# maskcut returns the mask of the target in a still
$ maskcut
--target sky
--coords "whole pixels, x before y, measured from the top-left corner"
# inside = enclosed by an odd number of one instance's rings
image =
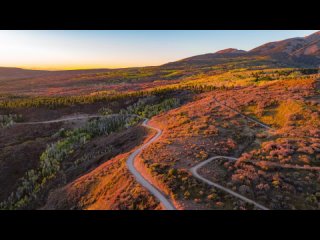
[[[318,30],[200,30],[140,30],[124,30],[118,31],[112,30],[88,30],[84,31],[80,30],[63,30],[59,31],[47,30],[26,31],[18,30],[10,31],[0,30],[0,66],[5,67],[18,67],[30,69],[44,69],[51,70],[97,68],[115,68],[149,66],[154,66],[201,54],[212,53],[227,48],[235,48],[245,50],[249,50],[265,43],[272,41],[277,41],[294,37],[303,37],[317,31]]]

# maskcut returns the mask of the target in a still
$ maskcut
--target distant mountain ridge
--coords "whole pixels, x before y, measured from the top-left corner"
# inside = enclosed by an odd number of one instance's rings
[[[241,54],[246,53],[246,51],[233,48],[226,48],[228,49],[224,49],[216,52],[215,54]]]
[[[166,67],[193,66],[197,66],[221,64],[229,62],[235,62],[244,59],[252,64],[255,60],[258,65],[259,63],[257,59],[265,58],[264,64],[265,63],[276,66],[299,67],[320,67],[320,30],[308,36],[288,39],[264,44],[249,51],[240,50],[233,48],[229,48],[218,51],[214,53],[210,53],[191,57],[163,65]]]
[[[294,56],[305,55],[317,55],[316,53],[318,52],[319,48],[320,35],[320,31],[305,37],[300,37],[288,39],[280,41],[267,43],[263,45],[253,49],[248,52],[260,55],[266,55],[284,53]],[[309,49],[306,51],[299,51],[302,49]]]
[[[320,68],[320,31],[319,31],[305,37],[298,37],[267,43],[248,51],[232,48],[223,49],[214,53],[209,53],[190,57],[173,62],[170,62],[154,68],[164,69],[192,67],[193,68],[200,67],[213,66],[221,64],[233,64],[234,68],[239,67],[263,66],[274,67],[290,67],[313,68]],[[3,80],[38,77],[56,75],[68,75],[73,76],[77,74],[92,74],[113,71],[118,69],[94,69],[72,70],[56,71],[34,70],[30,70],[19,68],[0,67],[0,81]],[[137,68],[128,68],[128,70],[133,69],[139,69]]]

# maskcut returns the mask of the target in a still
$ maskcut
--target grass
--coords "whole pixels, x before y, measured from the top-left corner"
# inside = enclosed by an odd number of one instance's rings
[[[282,101],[279,103],[262,109],[255,105],[246,106],[245,111],[246,112],[257,118],[262,122],[268,125],[270,125],[278,127],[283,127],[289,124],[293,119],[294,118],[303,118],[304,114],[304,104],[301,102],[290,99],[286,100],[288,101]],[[298,123],[297,120],[296,123]]]

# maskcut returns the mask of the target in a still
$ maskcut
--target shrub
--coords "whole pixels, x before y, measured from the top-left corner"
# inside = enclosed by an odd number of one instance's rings
[[[171,168],[168,172],[168,176],[174,176],[177,172],[177,170],[173,168]]]
[[[191,192],[187,191],[184,193],[184,198],[187,199],[189,199],[191,194],[189,193]]]
[[[104,107],[100,109],[99,109],[98,113],[102,115],[109,115],[113,113],[113,112],[110,108]]]

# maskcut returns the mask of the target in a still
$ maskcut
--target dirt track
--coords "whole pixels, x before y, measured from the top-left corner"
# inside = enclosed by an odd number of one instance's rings
[[[147,119],[143,122],[142,126],[152,129],[157,131],[157,134],[151,139],[146,143],[133,152],[128,158],[126,163],[129,170],[134,176],[137,181],[138,182],[144,187],[154,196],[158,199],[165,210],[176,210],[176,209],[170,200],[166,197],[164,193],[163,193],[142,176],[142,174],[135,168],[134,163],[134,162],[136,158],[141,152],[144,149],[154,142],[161,136],[162,132],[160,129],[148,125],[148,119]]]
[[[242,200],[250,204],[252,204],[258,208],[264,210],[269,210],[269,209],[262,205],[256,202],[225,187],[219,184],[212,182],[198,174],[198,169],[199,169],[210,162],[216,159],[223,158],[232,161],[236,161],[237,159],[232,157],[222,156],[214,156],[216,157],[212,157],[198,164],[190,169],[190,173],[191,172],[193,176],[206,183],[219,189],[232,195],[237,198]]]

